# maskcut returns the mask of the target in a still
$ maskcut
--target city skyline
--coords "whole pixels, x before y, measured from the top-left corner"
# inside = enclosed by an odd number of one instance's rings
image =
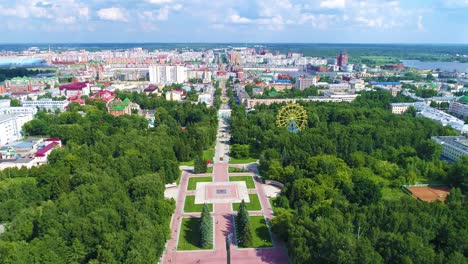
[[[459,34],[468,23],[468,19],[464,15],[468,9],[468,1],[436,0],[425,1],[347,0],[318,0],[308,1],[296,0],[256,1],[240,0],[235,3],[222,1],[213,4],[204,0],[191,1],[179,0],[150,0],[134,2],[121,2],[112,0],[98,1],[86,1],[72,0],[52,2],[33,0],[24,0],[11,3],[0,1],[0,17],[4,22],[0,28],[0,43],[354,43],[461,44],[468,43],[468,35]]]

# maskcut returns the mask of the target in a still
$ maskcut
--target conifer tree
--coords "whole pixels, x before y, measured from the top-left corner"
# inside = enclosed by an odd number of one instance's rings
[[[213,228],[212,218],[210,214],[209,209],[206,203],[205,203],[203,207],[200,219],[200,247],[204,248],[208,248],[212,245],[213,237],[213,232],[212,228]]]
[[[250,224],[249,217],[246,206],[244,201],[243,199],[239,207],[238,212],[236,219],[236,228],[237,234],[236,232],[238,244],[241,247],[252,247],[253,245],[253,241]]]

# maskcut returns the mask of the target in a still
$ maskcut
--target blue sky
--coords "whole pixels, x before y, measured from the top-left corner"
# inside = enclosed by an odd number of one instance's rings
[[[402,1],[376,0],[176,0],[46,0],[0,0],[0,43],[115,42],[277,42],[384,43],[468,43],[468,0],[406,0]]]

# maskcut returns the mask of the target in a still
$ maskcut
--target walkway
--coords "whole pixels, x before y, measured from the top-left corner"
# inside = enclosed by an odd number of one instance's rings
[[[215,203],[213,215],[215,224],[214,245],[214,250],[184,251],[177,251],[177,244],[179,233],[180,224],[183,217],[197,216],[201,213],[183,213],[185,196],[189,194],[193,195],[195,191],[187,191],[188,177],[199,177],[184,171],[181,178],[175,212],[171,221],[171,239],[167,242],[167,247],[162,260],[164,264],[168,263],[193,264],[211,263],[216,264],[226,263],[227,258],[225,237],[229,234],[233,234],[233,242],[235,241],[234,234],[233,219],[236,213],[232,211],[232,207],[230,203]],[[235,245],[231,245],[231,263],[236,264],[253,264],[260,263],[279,264],[288,263],[288,259],[285,248],[283,243],[272,236],[274,247],[270,248],[246,249],[238,249]],[[256,176],[252,173],[228,173],[229,149],[228,141],[230,136],[228,129],[228,125],[224,119],[220,118],[214,159],[213,178],[213,182],[225,182],[229,181],[229,175],[249,175]],[[270,205],[268,198],[263,189],[262,183],[254,176],[256,189],[248,192],[258,194],[262,209],[261,211],[248,213],[251,215],[262,215],[268,219],[272,219],[273,215],[273,211]],[[224,103],[220,109],[229,109],[229,107]],[[222,85],[223,95],[225,95],[225,89]],[[211,176],[211,174],[203,174],[203,176]]]

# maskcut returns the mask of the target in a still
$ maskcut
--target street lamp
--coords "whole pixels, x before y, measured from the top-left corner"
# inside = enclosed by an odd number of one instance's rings
[[[226,237],[226,242],[227,258],[227,264],[230,264],[231,263],[230,254],[230,247],[232,238],[232,234],[228,234]]]

